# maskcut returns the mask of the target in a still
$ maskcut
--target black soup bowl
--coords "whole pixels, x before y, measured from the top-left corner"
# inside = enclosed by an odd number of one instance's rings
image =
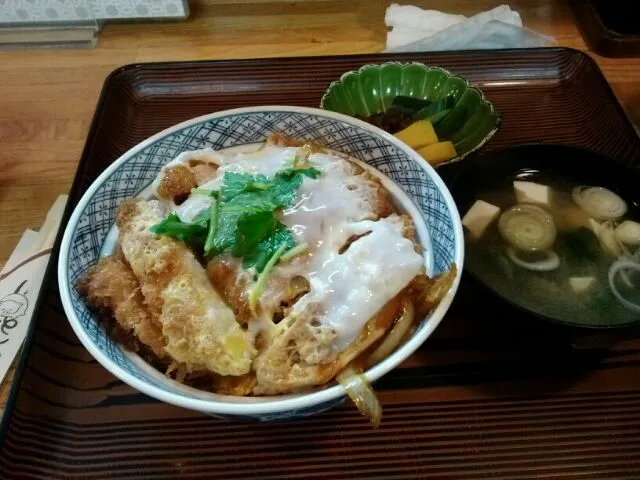
[[[463,221],[465,237],[465,271],[505,301],[536,316],[571,327],[597,329],[629,327],[640,324],[640,171],[599,153],[568,146],[549,144],[521,144],[476,156],[464,164],[449,183]]]

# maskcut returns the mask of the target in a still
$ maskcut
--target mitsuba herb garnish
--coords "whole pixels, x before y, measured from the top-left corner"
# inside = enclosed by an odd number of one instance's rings
[[[192,222],[184,222],[175,214],[171,214],[161,222],[151,227],[152,232],[181,240],[210,258],[223,254],[229,254],[243,259],[243,266],[246,270],[254,266],[258,273],[262,272],[274,255],[278,252],[278,258],[295,248],[299,251],[305,251],[295,244],[291,231],[277,219],[277,212],[290,206],[295,199],[297,189],[302,183],[305,176],[314,179],[320,175],[320,171],[306,164],[304,168],[290,168],[281,170],[271,179],[261,174],[253,175],[245,173],[226,172],[223,178],[223,186],[218,190],[194,189],[193,194],[207,195],[212,197],[211,207],[200,213]]]

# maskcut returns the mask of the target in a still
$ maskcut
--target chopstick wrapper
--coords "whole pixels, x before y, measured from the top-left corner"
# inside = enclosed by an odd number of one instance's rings
[[[35,306],[41,287],[67,199],[66,194],[58,198],[50,210],[44,223],[39,232],[28,230],[24,233],[15,249],[0,274],[0,381],[3,380],[26,336],[34,311]]]

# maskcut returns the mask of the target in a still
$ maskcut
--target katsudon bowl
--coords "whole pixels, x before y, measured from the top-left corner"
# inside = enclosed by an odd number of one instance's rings
[[[137,197],[148,197],[154,180],[164,166],[175,159],[181,152],[209,148],[217,150],[250,148],[276,133],[325,147],[353,158],[376,176],[389,193],[397,209],[411,217],[416,227],[418,242],[423,250],[426,273],[433,276],[446,272],[456,265],[455,276],[438,305],[424,318],[417,319],[415,330],[395,351],[364,371],[365,378],[372,383],[396,367],[420,347],[434,331],[447,311],[457,290],[463,265],[464,247],[460,217],[450,193],[436,172],[412,150],[389,134],[369,124],[341,114],[317,109],[285,106],[264,106],[224,111],[192,119],[167,129],[142,142],[121,156],[98,177],[77,204],[66,227],[60,250],[58,276],[62,302],[70,323],[81,342],[102,366],[131,387],[162,401],[222,418],[266,421],[291,419],[315,414],[337,405],[346,398],[345,388],[334,382],[300,393],[258,396],[232,396],[213,393],[187,386],[169,378],[113,338],[94,312],[88,308],[76,287],[77,282],[104,255],[112,252],[116,233],[114,226],[116,207],[125,200]]]

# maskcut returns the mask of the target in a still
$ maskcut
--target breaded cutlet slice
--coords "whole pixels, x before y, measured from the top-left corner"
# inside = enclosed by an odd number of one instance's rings
[[[134,335],[140,342],[150,348],[155,355],[160,358],[166,356],[164,349],[165,343],[160,325],[152,319],[144,304],[144,300],[137,279],[119,249],[114,255],[103,258],[95,265],[90,268],[84,277],[77,281],[76,287],[81,296],[85,298],[88,305],[95,310],[113,317],[124,332]]]
[[[180,155],[181,161],[173,162],[162,169],[157,180],[154,182],[156,187],[155,192],[158,197],[164,200],[168,200],[175,204],[179,204],[190,195],[192,189],[209,181],[215,174],[219,166],[219,159],[215,153],[211,150],[197,150],[184,152]]]
[[[282,321],[286,323],[283,334],[274,339],[267,350],[258,356],[254,364],[256,372],[256,384],[252,393],[259,395],[268,395],[299,391],[311,387],[325,384],[332,379],[352,361],[384,335],[400,311],[401,307],[400,295],[392,299],[375,315],[365,325],[358,337],[344,351],[337,353],[333,348],[333,335],[329,332],[324,335],[306,318],[288,317]]]
[[[165,350],[175,361],[185,365],[189,372],[207,370],[222,375],[240,375],[248,373],[256,352],[248,337],[235,320],[232,310],[225,304],[209,281],[204,269],[184,243],[169,237],[156,235],[150,231],[151,227],[164,219],[168,212],[160,201],[132,199],[121,202],[117,209],[116,214],[120,246],[138,281],[148,309],[152,317],[160,323],[166,343]]]
[[[257,382],[253,392],[258,395],[275,394],[298,390],[327,383],[348,364],[381,338],[390,327],[400,311],[403,296],[413,294],[411,282],[391,299],[365,324],[357,338],[342,351],[336,351],[334,344],[337,335],[329,329],[316,324],[316,318],[323,313],[315,310],[312,303],[301,312],[296,312],[286,317],[277,327],[279,334],[274,337],[267,348],[259,354],[254,363]],[[420,247],[414,242],[415,228],[409,216],[403,215],[397,219],[402,228],[403,236],[413,241],[417,251]],[[423,277],[421,272],[414,280]]]

